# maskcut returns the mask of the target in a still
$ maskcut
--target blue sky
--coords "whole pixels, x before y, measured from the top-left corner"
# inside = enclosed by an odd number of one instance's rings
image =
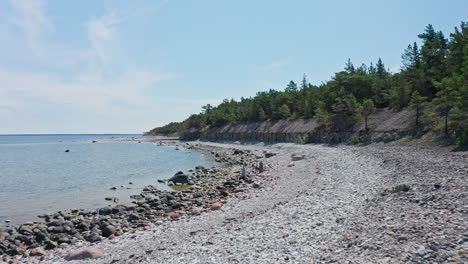
[[[468,0],[436,1],[425,0],[371,1],[353,1],[199,0],[195,1],[171,0],[86,0],[74,1],[52,0],[1,0],[0,6],[0,134],[29,133],[139,133],[171,121],[181,121],[191,113],[199,112],[202,105],[219,103],[222,99],[254,96],[257,91],[284,88],[289,80],[300,80],[305,73],[311,83],[318,84],[329,79],[333,73],[342,70],[348,57],[356,65],[376,61],[380,56],[391,71],[396,72],[400,66],[402,52],[407,45],[417,40],[417,36],[430,23],[447,35],[462,21],[468,19]]]

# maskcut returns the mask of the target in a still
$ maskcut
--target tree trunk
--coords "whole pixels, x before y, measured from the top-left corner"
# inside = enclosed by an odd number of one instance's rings
[[[445,114],[445,136],[448,137],[448,110]]]
[[[365,128],[366,134],[368,131],[368,117],[369,116],[365,115]]]
[[[416,127],[419,127],[419,119],[420,111],[419,106],[417,106],[416,111]]]

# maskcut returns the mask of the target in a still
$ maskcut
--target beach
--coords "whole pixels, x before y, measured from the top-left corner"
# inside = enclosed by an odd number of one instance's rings
[[[266,145],[261,143],[256,144],[196,142],[166,142],[184,147],[210,150],[215,155],[230,157],[241,157],[243,153],[250,153],[244,163],[248,163],[250,183],[245,182],[234,192],[210,200],[209,204],[219,203],[219,207],[206,208],[198,214],[181,214],[166,221],[155,221],[146,228],[133,229],[127,233],[96,243],[87,242],[50,251],[46,256],[22,259],[26,263],[60,263],[70,251],[94,247],[102,251],[102,257],[83,261],[83,263],[356,263],[418,263],[425,262],[448,263],[464,263],[467,259],[467,194],[468,156],[466,152],[451,152],[441,149],[385,144],[376,144],[365,146],[348,146],[302,145],[283,143]],[[254,171],[262,162],[264,172]]]

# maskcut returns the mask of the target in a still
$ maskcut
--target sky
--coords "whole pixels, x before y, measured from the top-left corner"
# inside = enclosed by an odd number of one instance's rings
[[[193,113],[198,113],[203,105],[220,103],[222,99],[254,96],[257,92],[271,89],[282,90],[290,80],[300,81],[305,73],[310,83],[317,85],[330,79],[334,73],[342,70],[348,58],[356,65],[378,61],[379,56],[392,72],[399,71],[402,53],[408,44],[418,41],[417,35],[429,24],[444,32],[447,37],[460,22],[468,20],[468,0],[385,0],[340,1],[284,0],[88,0],[73,1],[53,0],[0,0],[0,134],[71,133],[140,133],[172,121],[181,121]]]

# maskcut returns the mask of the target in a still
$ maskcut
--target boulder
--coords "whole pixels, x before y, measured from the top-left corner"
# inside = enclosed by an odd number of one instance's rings
[[[69,261],[74,260],[94,259],[95,259],[99,258],[103,256],[103,252],[101,249],[95,248],[88,248],[88,249],[76,251],[72,251],[68,253],[65,257],[65,260]]]
[[[45,245],[45,249],[48,250],[56,248],[58,246],[56,242],[50,240],[46,240],[44,244]]]
[[[292,154],[291,156],[291,160],[293,161],[297,161],[305,159],[305,155],[301,154],[303,155],[297,154]]]
[[[114,234],[115,234],[116,230],[112,225],[107,225],[102,228],[102,234],[104,237],[108,237]]]
[[[127,218],[129,221],[133,221],[138,220],[141,218],[136,214],[129,214]]]
[[[178,172],[171,178],[167,181],[174,183],[175,184],[189,184],[190,182],[189,176],[185,174],[182,172]]]
[[[206,168],[204,167],[205,166],[199,165],[195,167],[195,169],[200,170],[206,170]]]
[[[101,239],[98,233],[96,232],[91,232],[90,234],[85,237],[85,239],[89,242],[93,243],[94,242],[100,241]]]
[[[44,249],[40,248],[36,248],[32,250],[31,249],[30,256],[43,256],[47,255],[47,253]]]
[[[112,213],[112,209],[108,207],[102,207],[104,208],[100,208],[98,211],[98,214],[101,215],[110,215]]]

